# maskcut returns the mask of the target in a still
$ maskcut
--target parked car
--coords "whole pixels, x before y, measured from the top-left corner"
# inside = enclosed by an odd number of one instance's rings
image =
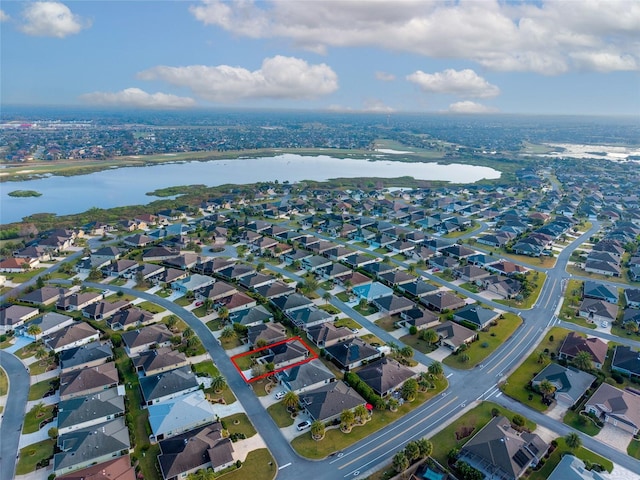
[[[195,303],[195,306],[198,307],[204,304],[203,303],[202,301],[201,301],[199,301]]]
[[[275,396],[276,400],[279,400],[283,398],[287,394],[283,391],[279,391],[275,393]]]
[[[311,426],[311,422],[307,420],[302,422],[297,425],[297,430],[300,431],[304,430],[310,427]]]
[[[604,321],[601,322],[601,327],[603,328],[607,328],[608,326],[608,322]]]

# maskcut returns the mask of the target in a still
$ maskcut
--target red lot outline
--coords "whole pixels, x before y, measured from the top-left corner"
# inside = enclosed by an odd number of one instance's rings
[[[318,356],[304,341],[301,337],[297,336],[295,337],[289,338],[266,346],[251,350],[231,357],[231,360],[236,369],[246,383],[251,383],[274,374],[309,362],[310,361],[318,358]],[[263,374],[259,376],[248,379],[236,363],[236,359],[256,353],[284,343],[294,342],[292,341],[298,341],[307,349],[310,354],[306,359],[295,363]]]

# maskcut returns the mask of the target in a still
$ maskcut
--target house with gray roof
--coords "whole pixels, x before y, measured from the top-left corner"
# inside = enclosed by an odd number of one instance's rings
[[[70,289],[59,287],[44,286],[31,292],[22,295],[19,299],[22,302],[43,306],[54,304],[62,297],[65,297],[73,293]]]
[[[632,351],[631,347],[618,345],[615,348],[613,355],[611,369],[631,378],[640,379],[640,351]]]
[[[355,337],[355,332],[348,328],[344,327],[336,327],[333,323],[325,322],[324,323],[307,328],[307,338],[320,348],[325,348],[347,340],[349,340]]]
[[[0,311],[0,333],[6,333],[15,329],[25,324],[29,319],[33,318],[39,314],[39,309],[34,307],[29,307],[17,305],[11,305],[7,308]]]
[[[174,350],[169,347],[160,347],[160,348],[148,350],[133,358],[132,361],[137,372],[145,376],[150,376],[159,374],[163,372],[188,365],[187,359],[184,353]]]
[[[451,293],[444,291],[438,291],[438,292],[427,295],[421,298],[420,302],[422,303],[430,309],[438,312],[442,312],[448,310],[453,310],[465,306],[465,300]]]
[[[394,294],[393,294],[372,300],[372,303],[383,313],[389,315],[395,315],[411,309],[415,307],[414,302],[403,296],[398,296]]]
[[[125,346],[125,350],[128,356],[132,357],[150,349],[154,345],[158,347],[165,347],[171,345],[172,332],[163,324],[152,324],[137,330],[128,331],[122,334],[122,340]]]
[[[249,346],[256,346],[259,341],[264,341],[266,345],[287,339],[286,329],[279,323],[268,322],[248,327],[247,338]]]
[[[158,460],[162,474],[164,480],[174,480],[186,478],[188,474],[193,473],[201,469],[211,468],[215,473],[232,465],[235,461],[233,454],[234,450],[230,438],[222,436],[222,426],[218,421],[208,425],[158,442],[162,453],[158,456]]]
[[[616,320],[618,312],[618,305],[601,300],[589,298],[585,298],[581,303],[578,310],[579,316],[586,319],[589,323],[613,322]]]
[[[307,308],[314,306],[313,302],[308,298],[303,295],[296,293],[287,296],[279,297],[271,299],[271,303],[277,308],[281,310],[285,314],[293,312],[300,309]]]
[[[79,311],[91,304],[99,301],[103,299],[103,295],[101,293],[93,292],[84,292],[80,293],[75,293],[59,299],[56,304],[56,307],[61,310],[70,311]]]
[[[82,313],[83,317],[95,320],[103,320],[111,317],[124,308],[130,305],[131,302],[123,300],[119,300],[114,302],[100,301],[87,306],[82,309]]]
[[[455,353],[464,344],[469,344],[477,339],[477,333],[474,331],[457,323],[450,321],[446,321],[433,328],[440,338],[440,343],[449,348]]]
[[[567,407],[573,406],[585,393],[595,380],[595,376],[577,369],[570,367],[564,367],[555,363],[550,363],[539,373],[534,377],[531,383],[533,387],[538,387],[542,381],[547,380],[553,384],[556,389],[554,396],[557,402]]]
[[[22,326],[16,329],[16,335],[25,335],[29,336],[28,330],[31,325],[35,325],[39,327],[40,331],[35,337],[40,338],[44,336],[50,335],[61,329],[71,325],[75,320],[74,318],[54,312],[46,312],[43,316],[35,318]]]
[[[398,285],[399,290],[413,298],[420,298],[432,293],[439,288],[429,283],[420,278],[415,280],[411,282]]]
[[[419,330],[433,327],[438,325],[440,321],[439,316],[428,310],[419,307],[415,307],[405,311],[400,314],[401,320],[397,321],[398,326],[403,326],[407,328],[411,328],[411,326],[415,326]]]
[[[300,404],[310,417],[315,421],[329,422],[339,418],[343,410],[347,409],[351,410],[360,405],[365,405],[366,401],[351,387],[342,381],[336,381],[312,390],[307,391],[299,396]]]
[[[266,350],[267,354],[260,360],[264,363],[273,363],[275,371],[276,370],[298,363],[303,362],[308,358],[310,352],[304,344],[298,340],[294,340],[282,343],[277,343],[271,346]]]
[[[60,435],[75,430],[89,427],[103,423],[125,414],[124,391],[124,387],[115,387],[88,395],[69,399],[59,402],[58,407],[58,421],[57,428]]]
[[[151,440],[157,442],[187,432],[204,425],[212,423],[216,420],[217,416],[213,406],[205,397],[205,394],[199,389],[194,392],[148,406],[149,422],[152,431]]]
[[[342,370],[348,371],[381,356],[381,352],[377,349],[368,344],[361,339],[357,337],[325,348],[326,356],[330,359]]]
[[[628,288],[624,290],[624,296],[627,307],[635,308],[640,309],[640,289],[632,288]]]
[[[209,286],[214,284],[217,281],[212,277],[208,276],[199,274],[193,274],[185,278],[174,281],[171,285],[172,289],[185,294],[190,291],[194,292],[198,290],[204,289]]]
[[[44,344],[56,353],[69,349],[81,346],[98,340],[100,332],[87,323],[83,322],[74,322],[68,326],[54,332],[43,338]]]
[[[229,315],[229,320],[233,323],[237,323],[248,327],[258,325],[273,320],[273,314],[262,305],[258,305],[253,307],[234,312]]]
[[[358,377],[365,383],[372,388],[375,393],[382,397],[389,395],[394,391],[402,387],[406,380],[417,377],[417,373],[393,359],[389,357],[384,357],[368,364],[360,369],[357,373]]]
[[[640,428],[640,396],[632,393],[626,390],[621,390],[607,383],[602,383],[596,391],[585,404],[585,411],[594,414],[603,421],[623,430],[636,435]]]
[[[53,472],[57,477],[86,467],[90,465],[103,462],[128,453],[130,448],[129,433],[123,417],[119,417],[113,420],[98,425],[69,432],[58,437],[57,444],[61,451],[53,456]]]
[[[140,378],[140,387],[145,405],[147,406],[178,397],[192,392],[199,389],[199,385],[195,375],[189,366],[184,366],[179,368],[163,372],[159,374]]]
[[[119,382],[119,377],[118,372],[113,361],[93,367],[72,370],[61,373],[60,378],[60,401],[76,397],[89,395],[95,393],[118,386]]]
[[[261,286],[255,288],[254,291],[263,297],[269,300],[279,297],[291,295],[295,292],[295,288],[291,285],[284,282],[278,280],[270,284]]]
[[[492,321],[499,319],[500,314],[490,309],[485,308],[475,304],[470,304],[454,312],[454,316],[453,317],[455,321],[472,325],[477,329],[483,329],[489,327]]]
[[[533,433],[524,432],[520,433],[512,428],[509,419],[503,416],[499,416],[494,418],[472,437],[463,447],[458,458],[465,461],[475,468],[479,470],[488,478],[499,478],[503,480],[515,480],[522,476],[530,466],[535,466],[542,459],[549,447],[539,436]]]
[[[618,300],[618,292],[616,287],[610,286],[597,281],[585,280],[583,293],[585,298],[589,298],[601,300],[614,304],[617,304]]]
[[[106,320],[106,324],[113,330],[124,330],[133,327],[140,327],[152,323],[154,320],[154,315],[147,311],[137,307],[133,307],[124,310],[120,310]]]
[[[85,345],[64,350],[59,353],[60,364],[62,372],[93,367],[104,364],[113,359],[113,351],[110,343],[92,342]]]
[[[304,392],[318,388],[336,380],[335,377],[322,361],[315,359],[310,361],[278,372],[276,376],[285,387],[299,395]]]
[[[570,454],[565,454],[546,480],[607,480],[604,476],[594,470],[587,470],[584,462],[578,458]]]

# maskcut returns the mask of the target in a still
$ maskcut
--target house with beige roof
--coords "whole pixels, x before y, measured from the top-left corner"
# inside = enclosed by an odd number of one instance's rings
[[[585,411],[594,414],[603,421],[630,433],[636,435],[640,428],[640,396],[632,393],[626,390],[621,390],[607,383],[602,383],[596,391],[585,404]]]

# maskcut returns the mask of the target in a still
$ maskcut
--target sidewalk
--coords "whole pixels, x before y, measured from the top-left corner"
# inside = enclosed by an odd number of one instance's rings
[[[60,371],[61,370],[57,369],[52,371],[47,372],[37,375],[31,376],[31,385],[47,380],[53,379],[58,377],[60,375]]]

